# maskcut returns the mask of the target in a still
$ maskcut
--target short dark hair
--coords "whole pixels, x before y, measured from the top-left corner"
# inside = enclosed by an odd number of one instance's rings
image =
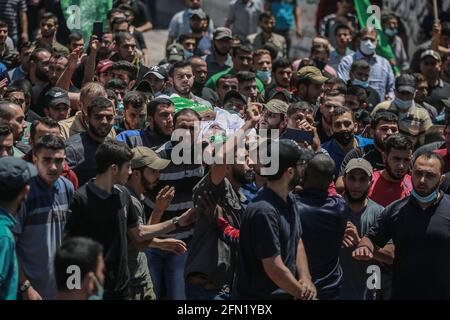
[[[113,8],[107,12],[107,19],[110,20],[111,16],[115,13],[124,13],[124,11],[122,9],[118,8]]]
[[[381,121],[390,123],[394,123],[398,124],[398,119],[397,115],[391,112],[383,110],[384,111],[377,112],[373,115],[371,123],[371,128],[375,130]]]
[[[259,15],[258,20],[260,23],[263,19],[268,18],[266,19],[276,18],[269,12],[265,11],[263,12]]]
[[[450,37],[450,23],[446,22],[444,23],[442,23],[442,32],[441,30],[442,35]]]
[[[294,141],[290,140],[281,140],[277,141],[273,140],[267,140],[267,153],[270,158],[278,157],[278,161],[279,165],[278,170],[275,174],[271,175],[264,175],[269,181],[273,181],[280,180],[284,174],[288,169],[292,167],[296,171],[297,164],[300,159],[300,153],[298,145]],[[274,149],[276,150],[278,146],[278,154],[272,154],[272,144],[275,144]]]
[[[428,151],[418,156],[414,159],[413,166],[417,161],[420,158],[424,158],[428,160],[435,159],[437,159],[440,163],[440,172],[442,176],[444,173],[445,162],[441,155],[432,151]]]
[[[12,119],[13,115],[13,114],[11,111],[10,105],[15,105],[21,108],[17,103],[11,100],[7,99],[0,99],[0,119],[3,119],[9,121]]]
[[[132,11],[133,13],[134,14],[132,6],[130,6],[130,5],[126,3],[123,3],[119,5],[118,8],[119,9],[123,12],[128,11]]]
[[[349,31],[352,36],[354,33],[354,29],[350,25],[344,24],[340,24],[336,26],[335,29],[334,35],[337,36],[339,30],[341,29],[345,29]]]
[[[129,20],[128,22],[127,18],[123,17],[117,17],[113,19],[111,23],[112,27],[113,26],[117,24],[120,24],[125,23],[129,24]]]
[[[67,287],[67,280],[70,275],[67,271],[70,266],[78,266],[80,270],[81,281],[83,281],[88,273],[92,272],[95,274],[99,263],[98,258],[103,252],[103,248],[101,244],[94,240],[88,238],[78,237],[70,238],[64,241],[55,253],[54,264],[56,283],[58,291],[67,291],[72,290]]]
[[[367,101],[367,93],[365,89],[360,87],[355,86],[351,86],[347,88],[346,96],[347,95],[352,95],[356,96],[358,101],[360,104],[363,103]]]
[[[435,142],[445,141],[445,136],[444,138],[443,133],[444,131],[446,126],[444,125],[435,125],[426,130],[425,135],[424,144],[429,144]]]
[[[6,97],[10,94],[14,92],[20,92],[26,95],[26,94],[25,90],[21,87],[14,85],[10,85],[6,90],[4,94],[4,97]]]
[[[123,60],[119,60],[121,61],[114,62],[111,68],[111,71],[118,70],[124,71],[127,72],[131,80],[135,80],[137,76],[137,67],[133,64],[130,62]]]
[[[340,78],[336,77],[332,77],[328,79],[327,79],[325,83],[327,84],[336,86],[337,87],[332,90],[328,90],[328,92],[333,91],[337,92],[342,95],[345,95],[347,92],[348,88],[345,82],[345,81]]]
[[[26,98],[30,98],[32,93],[32,85],[30,81],[26,79],[16,79],[16,80],[12,82],[12,86],[14,86],[22,89],[25,94]]]
[[[415,79],[416,83],[417,86],[419,83],[427,81],[427,79],[420,73],[414,73],[413,75]],[[450,53],[446,53],[444,56],[443,60],[441,61],[445,61],[446,60],[445,57],[448,56],[450,57]]]
[[[216,82],[216,88],[217,88],[220,81],[220,80],[225,79],[234,79],[236,78],[237,80],[237,76],[233,74],[224,74],[218,78]]]
[[[47,12],[43,14],[40,20],[40,21],[49,20],[54,20],[56,25],[58,25],[58,19],[56,15],[51,12]]]
[[[391,151],[392,149],[406,151],[411,151],[413,150],[413,146],[411,140],[405,136],[401,134],[397,133],[390,136],[385,142],[385,154],[388,155]]]
[[[131,149],[125,144],[111,139],[106,139],[98,148],[95,156],[96,160],[97,168],[97,173],[102,174],[106,172],[111,165],[117,165],[120,169],[123,165],[123,164],[131,160],[133,156]]]
[[[250,81],[252,81],[256,80],[256,76],[255,73],[247,71],[241,71],[236,74],[236,78],[237,78],[239,83]]]
[[[122,31],[120,32],[115,33],[114,38],[114,39],[119,47],[127,40],[134,39],[134,37],[131,33]]]
[[[312,106],[309,103],[302,101],[298,102],[296,102],[290,105],[287,111],[287,116],[289,117],[298,112],[303,111],[307,111],[314,112],[314,110]]]
[[[52,134],[45,134],[44,136],[40,137],[34,146],[33,152],[36,156],[38,154],[40,150],[45,149],[43,148],[48,149],[56,151],[57,150],[65,150],[65,143],[63,139],[59,136]]]
[[[128,108],[128,106],[131,106],[133,108],[140,108],[144,106],[145,102],[144,97],[140,92],[136,91],[131,91],[127,93],[123,99],[124,108]]]
[[[12,130],[10,125],[7,123],[0,123],[0,136],[6,136],[12,134]]]
[[[195,38],[192,33],[187,33],[189,34],[182,34],[178,37],[177,42],[177,43],[182,44],[185,40],[190,39],[195,39]]]
[[[274,61],[272,66],[272,70],[274,73],[278,70],[276,69],[282,69],[289,68],[293,69],[291,64],[287,58],[279,58]]]
[[[109,80],[108,80],[105,85],[105,88],[108,89],[119,89],[124,90],[128,88],[126,82],[123,80],[118,78],[114,78]]]
[[[241,44],[232,48],[232,56],[235,57],[238,55],[239,51],[242,51],[248,53],[253,53],[253,48],[248,44]]]
[[[42,118],[34,120],[30,127],[30,139],[32,139],[33,140],[36,134],[36,130],[37,126],[41,124],[51,129],[55,128],[59,128],[59,126],[58,122],[53,119],[49,117],[42,117]]]
[[[102,109],[113,108],[113,106],[112,102],[108,99],[104,97],[96,97],[91,100],[87,107],[87,113],[88,117],[90,117],[95,109],[97,108]]]
[[[174,125],[176,124],[177,120],[180,116],[187,115],[193,115],[199,120],[201,119],[200,115],[194,110],[189,108],[183,108],[174,115],[173,121]]]
[[[34,46],[32,42],[30,41],[25,41],[27,42],[22,42],[18,47],[19,52],[23,51],[21,50],[32,48]]]
[[[305,174],[304,178],[306,183],[308,181],[309,187],[313,186],[321,190],[327,190],[330,184],[334,178],[335,166],[335,162],[330,156],[323,153],[317,153],[307,164],[305,170]]]
[[[333,112],[331,114],[331,121],[333,122],[335,118],[344,115],[342,114],[350,113],[353,121],[355,121],[355,119],[353,111],[349,108],[345,106],[340,106],[336,108],[335,108]]]
[[[174,76],[175,70],[180,69],[182,69],[188,67],[192,67],[189,61],[185,60],[177,62],[174,64],[173,64],[169,71],[169,76],[172,77]]]
[[[172,101],[170,99],[164,98],[156,98],[148,103],[147,106],[147,116],[151,116],[154,117],[159,106],[164,104],[167,105],[174,105]]]
[[[370,69],[370,65],[366,60],[362,59],[361,60],[357,60],[352,63],[351,67],[350,72],[353,72],[358,69],[362,69],[366,70]]]
[[[39,59],[38,56],[41,52],[47,52],[51,54],[51,51],[46,48],[42,47],[39,47],[34,49],[30,56],[30,61],[37,62],[38,62]]]
[[[1,20],[0,21],[0,28],[7,28],[8,30],[8,25],[5,21]]]
[[[83,37],[82,33],[76,30],[75,30],[71,32],[68,37],[67,44],[69,44],[74,41],[78,41],[83,39]]]

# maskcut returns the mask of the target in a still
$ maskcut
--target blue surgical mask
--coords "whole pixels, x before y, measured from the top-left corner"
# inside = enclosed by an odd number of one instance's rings
[[[184,50],[184,58],[187,59],[188,59],[194,55],[193,53],[185,49]]]
[[[438,195],[438,191],[436,190],[427,196],[421,196],[413,189],[411,194],[416,200],[422,203],[431,203],[435,201],[437,199]]]
[[[368,81],[364,81],[357,79],[353,79],[352,81],[352,85],[354,86],[363,87],[361,88],[367,89],[369,87],[369,83]]]
[[[409,110],[409,109],[412,105],[413,100],[404,100],[400,99],[397,97],[395,97],[394,102],[395,104],[400,110],[405,111]]]
[[[103,300],[104,293],[104,289],[99,282],[95,276],[94,277],[94,283],[96,287],[96,293],[92,295],[89,296],[88,300]]]
[[[364,55],[369,56],[373,55],[375,53],[376,47],[375,43],[370,40],[365,40],[367,41],[362,41],[360,45],[360,50]]]
[[[269,71],[258,71],[257,70],[256,75],[262,82],[267,82],[271,80],[271,72]]]
[[[397,35],[398,34],[398,30],[397,28],[391,29],[392,28],[388,28],[386,29],[385,29],[384,33],[389,37],[393,37]]]

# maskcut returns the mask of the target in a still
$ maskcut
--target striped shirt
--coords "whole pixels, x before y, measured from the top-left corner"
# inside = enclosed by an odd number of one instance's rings
[[[8,30],[9,36],[13,37],[18,35],[18,31],[19,29],[18,25],[19,17],[19,12],[27,11],[27,7],[26,0],[0,0],[0,19],[4,21],[8,24]]]
[[[54,276],[53,261],[54,255],[57,249],[61,244],[65,225],[70,213],[69,208],[69,203],[74,192],[74,188],[71,182],[63,177],[59,177],[53,186],[50,186],[38,176],[30,179],[30,190],[24,205],[21,208],[17,216],[18,226],[13,230],[18,238],[17,245],[17,252],[22,261],[24,271],[36,291],[40,294],[43,299],[54,299],[57,293],[56,282]]]

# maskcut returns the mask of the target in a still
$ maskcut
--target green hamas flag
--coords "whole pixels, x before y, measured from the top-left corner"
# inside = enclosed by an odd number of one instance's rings
[[[392,67],[394,74],[397,75],[401,72],[396,64],[395,56],[386,36],[382,31],[381,23],[380,22],[376,15],[376,11],[368,8],[371,6],[370,0],[354,0],[355,8],[359,23],[362,28],[366,27],[368,23],[377,30],[378,38],[377,54],[387,59],[390,63]]]
[[[81,32],[86,43],[88,43],[93,30],[93,23],[96,21],[104,21],[104,30],[108,29],[107,17],[107,13],[112,7],[112,0],[104,0],[100,1],[96,0],[60,0],[61,8],[66,20],[67,26],[70,31],[74,31],[76,30]]]
[[[212,109],[208,107],[196,102],[192,101],[192,100],[180,97],[173,97],[169,99],[174,103],[175,109],[175,113],[179,112],[182,109],[187,108],[192,109],[197,112],[200,113],[204,111],[210,110]]]

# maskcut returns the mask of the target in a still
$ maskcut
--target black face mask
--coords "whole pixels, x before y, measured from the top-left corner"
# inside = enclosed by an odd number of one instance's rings
[[[325,62],[318,60],[313,60],[315,63],[317,68],[322,71],[325,68],[326,64]]]
[[[345,146],[349,145],[352,141],[354,137],[354,135],[352,132],[346,131],[340,131],[342,132],[338,132],[334,133],[333,138],[340,144],[344,146]]]

